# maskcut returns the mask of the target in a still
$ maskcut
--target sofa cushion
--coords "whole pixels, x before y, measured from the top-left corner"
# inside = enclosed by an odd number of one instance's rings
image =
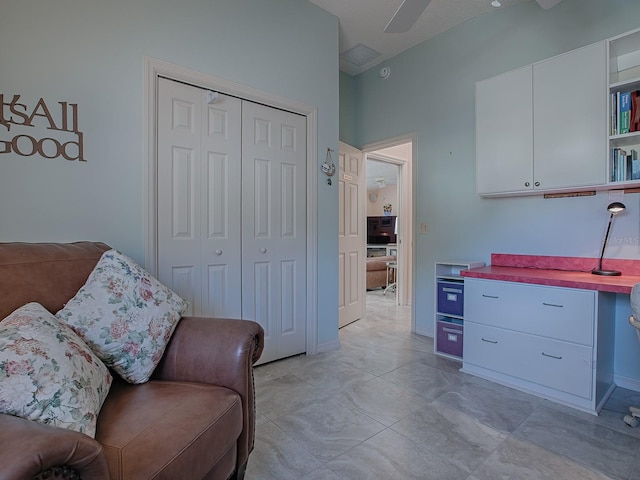
[[[109,250],[103,254],[84,285],[56,316],[71,327],[105,363],[127,381],[133,383],[144,383],[149,379],[160,359],[180,317],[187,307],[187,302],[158,281],[128,257],[114,250]]]
[[[230,473],[235,466],[235,453],[236,443],[243,427],[242,409],[240,396],[234,391],[221,387],[194,383],[153,380],[143,385],[131,385],[118,380],[114,384],[99,416],[96,438],[103,446],[111,474],[112,480],[130,479],[163,479],[202,478],[229,452],[233,457]]]
[[[386,270],[388,262],[396,262],[396,256],[381,256],[379,257],[367,257],[366,262],[366,271],[373,271]]]
[[[58,322],[54,316],[38,303],[29,303],[15,311],[0,323],[0,412],[72,430],[94,436],[98,414],[110,388],[112,377],[104,365],[72,330]]]

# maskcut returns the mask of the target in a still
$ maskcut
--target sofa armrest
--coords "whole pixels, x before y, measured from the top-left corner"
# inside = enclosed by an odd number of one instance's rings
[[[244,464],[253,448],[255,435],[255,397],[253,379],[253,364],[259,359],[264,347],[264,331],[258,323],[252,321],[195,317],[183,317],[178,324],[169,343],[162,359],[152,376],[156,379],[197,382],[226,387],[238,393],[242,399],[243,421],[243,430],[238,441],[238,468]]]
[[[10,415],[0,414],[0,480],[32,480],[36,478],[62,478],[62,471],[76,470],[82,480],[106,480],[110,478],[108,468],[101,444],[87,435],[73,431],[46,425]]]

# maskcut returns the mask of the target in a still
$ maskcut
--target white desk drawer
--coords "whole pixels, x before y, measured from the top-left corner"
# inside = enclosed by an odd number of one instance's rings
[[[465,321],[464,362],[486,368],[587,399],[591,399],[594,371],[592,365],[592,348],[585,346],[545,338]]]
[[[467,279],[465,283],[465,320],[481,324],[494,326],[586,345],[593,346],[595,318],[596,292],[594,291],[487,280]]]

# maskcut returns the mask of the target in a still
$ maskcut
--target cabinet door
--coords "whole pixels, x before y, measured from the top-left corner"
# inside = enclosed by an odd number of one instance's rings
[[[606,68],[605,42],[599,42],[533,65],[534,143],[534,172],[535,188],[545,190],[568,187],[575,187],[604,184],[606,180],[607,153]]]
[[[532,67],[528,66],[476,83],[476,139],[477,193],[482,194],[496,194],[531,190],[533,181],[532,96]]]

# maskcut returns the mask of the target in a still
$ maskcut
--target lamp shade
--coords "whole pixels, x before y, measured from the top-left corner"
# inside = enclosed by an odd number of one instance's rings
[[[608,211],[615,215],[616,214],[626,209],[626,207],[623,203],[619,202],[614,202],[610,204],[609,204],[607,208]]]

